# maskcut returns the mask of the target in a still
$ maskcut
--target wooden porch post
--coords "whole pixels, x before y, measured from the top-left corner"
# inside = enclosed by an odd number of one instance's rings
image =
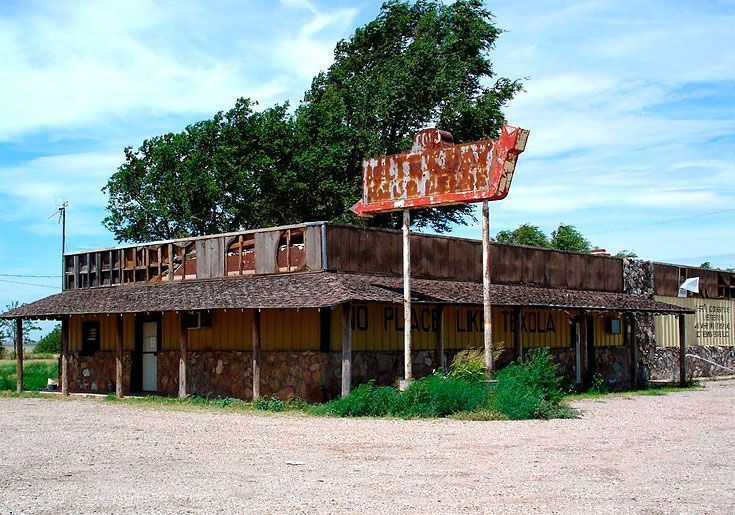
[[[517,306],[513,308],[513,318],[514,322],[513,329],[513,339],[515,355],[516,360],[520,360],[523,356],[522,337],[521,312],[521,306]]]
[[[16,347],[17,369],[17,393],[21,393],[23,389],[23,318],[18,318],[15,320],[16,324]]]
[[[352,374],[352,330],[351,323],[352,319],[351,312],[351,305],[345,302],[342,306],[342,357],[341,392],[342,397],[348,396],[351,390]]]
[[[627,313],[623,315],[624,329],[624,337],[627,339],[626,344],[630,348],[631,356],[631,383],[633,388],[637,388],[639,375],[638,368],[638,344],[636,334],[636,326],[635,315],[632,313]]]
[[[403,302],[404,312],[404,377],[405,385],[413,379],[412,370],[412,318],[410,285],[411,263],[410,240],[410,211],[406,208],[403,212],[403,262],[404,286],[403,290],[404,298]]]
[[[116,338],[115,342],[116,362],[116,398],[123,398],[123,321],[122,313],[118,315],[115,315],[116,319]]]
[[[488,379],[492,377],[493,369],[492,321],[492,314],[490,294],[490,282],[491,278],[490,269],[490,219],[488,202],[484,201],[482,205],[482,236],[483,256],[482,260],[483,280],[483,310],[484,332],[484,359],[486,374]]]
[[[180,313],[179,329],[179,333],[178,337],[179,341],[179,386],[178,397],[182,399],[186,398],[187,394],[187,350],[188,352],[187,343],[188,343],[187,338],[188,334],[185,322],[185,318],[183,312]]]
[[[252,387],[253,395],[253,400],[260,398],[260,358],[261,336],[261,314],[259,310],[255,309],[253,312],[252,339],[252,377],[253,383]]]
[[[447,373],[447,361],[445,351],[444,322],[444,306],[440,304],[437,306],[438,314],[437,313],[438,319],[436,339],[436,350],[437,368],[443,372],[441,373]]]
[[[679,362],[680,384],[682,386],[686,386],[687,379],[686,376],[686,319],[684,314],[678,315],[679,335]]]
[[[69,396],[68,379],[68,364],[69,342],[69,317],[64,317],[61,321],[61,391],[63,396]]]

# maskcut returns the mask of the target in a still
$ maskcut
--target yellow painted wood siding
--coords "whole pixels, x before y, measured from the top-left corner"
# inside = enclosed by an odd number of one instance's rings
[[[320,350],[320,315],[317,309],[297,310],[262,310],[261,315],[261,348],[265,351],[279,350],[316,351]],[[353,306],[353,350],[398,351],[403,348],[402,305],[391,305],[366,304]],[[187,329],[188,349],[192,351],[223,350],[230,351],[252,351],[252,310],[217,310],[212,312],[212,328]],[[569,347],[571,342],[570,314],[562,310],[523,309],[522,342],[524,348],[550,347],[555,348]],[[452,350],[483,347],[482,309],[477,307],[445,306],[444,311],[445,348]],[[438,307],[431,305],[415,305],[413,340],[414,350],[433,350],[436,344],[438,321]],[[70,350],[81,350],[81,324],[83,320],[100,320],[101,350],[114,351],[116,330],[114,317],[110,316],[71,317],[70,334]],[[493,344],[496,349],[513,347],[512,309],[493,308]],[[178,350],[179,314],[167,311],[162,317],[162,350]],[[595,317],[595,346],[623,345],[623,336],[607,333],[604,317]],[[341,351],[341,309],[332,309],[331,314],[331,351]],[[124,315],[124,348],[131,351],[135,349],[135,316]]]
[[[403,318],[401,306],[370,304],[353,306],[353,350],[401,350],[403,346]],[[569,347],[571,343],[570,315],[564,311],[536,309],[524,309],[523,318],[522,341],[524,348],[550,347],[554,348]],[[445,349],[482,348],[483,342],[482,307],[449,306],[444,308],[444,325]],[[436,307],[432,305],[416,305],[414,310],[413,331],[413,350],[431,350],[435,349],[437,321]],[[513,348],[512,310],[508,308],[493,308],[493,344],[496,349]],[[597,345],[622,345],[622,335],[607,335],[603,319],[598,318],[595,325]],[[341,310],[335,308],[332,312],[331,351],[341,350],[341,333],[342,327]]]
[[[99,315],[85,315],[83,316],[72,316],[69,320],[69,349],[74,352],[81,351],[82,345],[82,322],[87,321],[100,321],[100,351],[115,351],[116,335],[117,328],[115,316]],[[123,338],[124,350],[134,350],[135,343],[134,340],[135,321],[133,315],[124,315],[123,320]]]
[[[687,346],[735,346],[735,301],[719,299],[685,298],[660,296],[655,296],[656,300],[692,309],[697,313],[693,315],[686,315]],[[664,315],[655,317],[655,330],[656,344],[665,347],[679,347],[678,317],[673,315]]]

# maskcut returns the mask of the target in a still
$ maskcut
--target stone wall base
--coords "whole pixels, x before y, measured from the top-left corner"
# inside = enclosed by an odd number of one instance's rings
[[[341,353],[336,353],[308,352],[261,352],[261,395],[265,397],[273,396],[283,399],[298,397],[311,402],[325,401],[339,396],[341,388]],[[248,352],[226,351],[188,352],[187,391],[189,395],[252,399],[252,354]],[[74,392],[109,393],[115,392],[115,352],[98,352],[91,355],[69,354],[70,390]],[[355,351],[353,355],[352,382],[355,386],[372,380],[380,386],[396,386],[403,373],[403,352],[371,352]],[[629,352],[625,347],[602,347],[596,349],[597,370],[609,386],[617,389],[630,387]],[[163,351],[158,353],[158,395],[178,395],[179,351]],[[438,368],[435,351],[417,351],[413,357],[414,378],[425,377]],[[549,349],[559,366],[559,372],[573,381],[576,373],[575,353],[573,348]],[[131,367],[133,353],[125,351],[123,360],[124,394],[131,394]],[[495,367],[499,369],[511,362],[514,357],[511,351],[507,350],[496,356]],[[662,355],[661,362],[677,364],[676,357],[669,359]],[[450,363],[458,351],[447,351],[447,362]],[[735,352],[731,352],[729,359],[735,363]],[[678,365],[673,368],[678,374]]]
[[[88,354],[77,352],[68,353],[69,388],[71,392],[90,393],[114,393],[116,372],[115,353],[106,350]],[[123,352],[123,394],[130,394],[130,385],[132,352]]]
[[[651,371],[651,380],[664,380],[678,382],[680,378],[679,369],[679,347],[656,347],[655,352],[655,359]],[[735,346],[695,346],[687,348],[686,353],[695,355],[718,364],[735,370]],[[697,358],[687,357],[686,362],[687,373],[691,377],[712,377],[728,375],[733,375],[733,372],[718,367]]]

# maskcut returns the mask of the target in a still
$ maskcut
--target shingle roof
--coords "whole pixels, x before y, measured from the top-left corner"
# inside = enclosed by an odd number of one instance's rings
[[[64,315],[125,313],[211,309],[243,309],[314,308],[332,306],[347,302],[402,303],[402,277],[371,274],[360,274],[325,272],[310,272],[273,275],[245,276],[151,284],[141,284],[68,290],[22,306],[2,314],[0,318],[57,318]],[[521,285],[505,285],[495,284],[490,286],[493,305],[565,308],[610,311],[635,311],[659,313],[691,313],[688,309],[653,300],[620,293],[552,289]],[[475,305],[482,305],[482,283],[440,280],[412,279],[412,295],[414,302]]]

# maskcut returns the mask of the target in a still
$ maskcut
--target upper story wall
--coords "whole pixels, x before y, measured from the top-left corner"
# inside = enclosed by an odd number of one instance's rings
[[[654,295],[673,297],[677,296],[679,286],[688,278],[699,277],[699,294],[689,293],[688,297],[715,299],[735,299],[735,273],[721,270],[706,269],[697,267],[660,263],[654,263]]]
[[[491,244],[491,280],[496,283],[520,283],[555,288],[580,289],[604,291],[623,291],[622,259],[503,244]],[[357,272],[402,273],[402,235],[400,231],[381,230],[329,224],[326,228],[326,269]],[[412,276],[424,278],[443,278],[464,281],[482,281],[482,241],[442,236],[411,234],[411,246]]]
[[[162,282],[232,276],[316,270],[322,270],[322,235],[324,228],[322,224],[301,224],[290,226],[149,243],[111,249],[105,249],[67,254],[64,258],[64,289],[106,286],[144,282]]]
[[[402,232],[319,222],[257,230],[142,244],[119,248],[67,254],[65,258],[65,288],[79,288],[145,282],[162,282],[216,277],[326,270],[402,274]],[[513,245],[491,244],[491,280],[496,283],[537,285],[541,287],[606,291],[623,291],[623,259]],[[478,282],[482,280],[482,243],[478,240],[417,234],[411,234],[412,275],[419,278],[435,278]],[[656,263],[654,267],[655,295],[676,296],[679,285],[688,277],[700,276],[701,298],[735,298],[735,273]]]

